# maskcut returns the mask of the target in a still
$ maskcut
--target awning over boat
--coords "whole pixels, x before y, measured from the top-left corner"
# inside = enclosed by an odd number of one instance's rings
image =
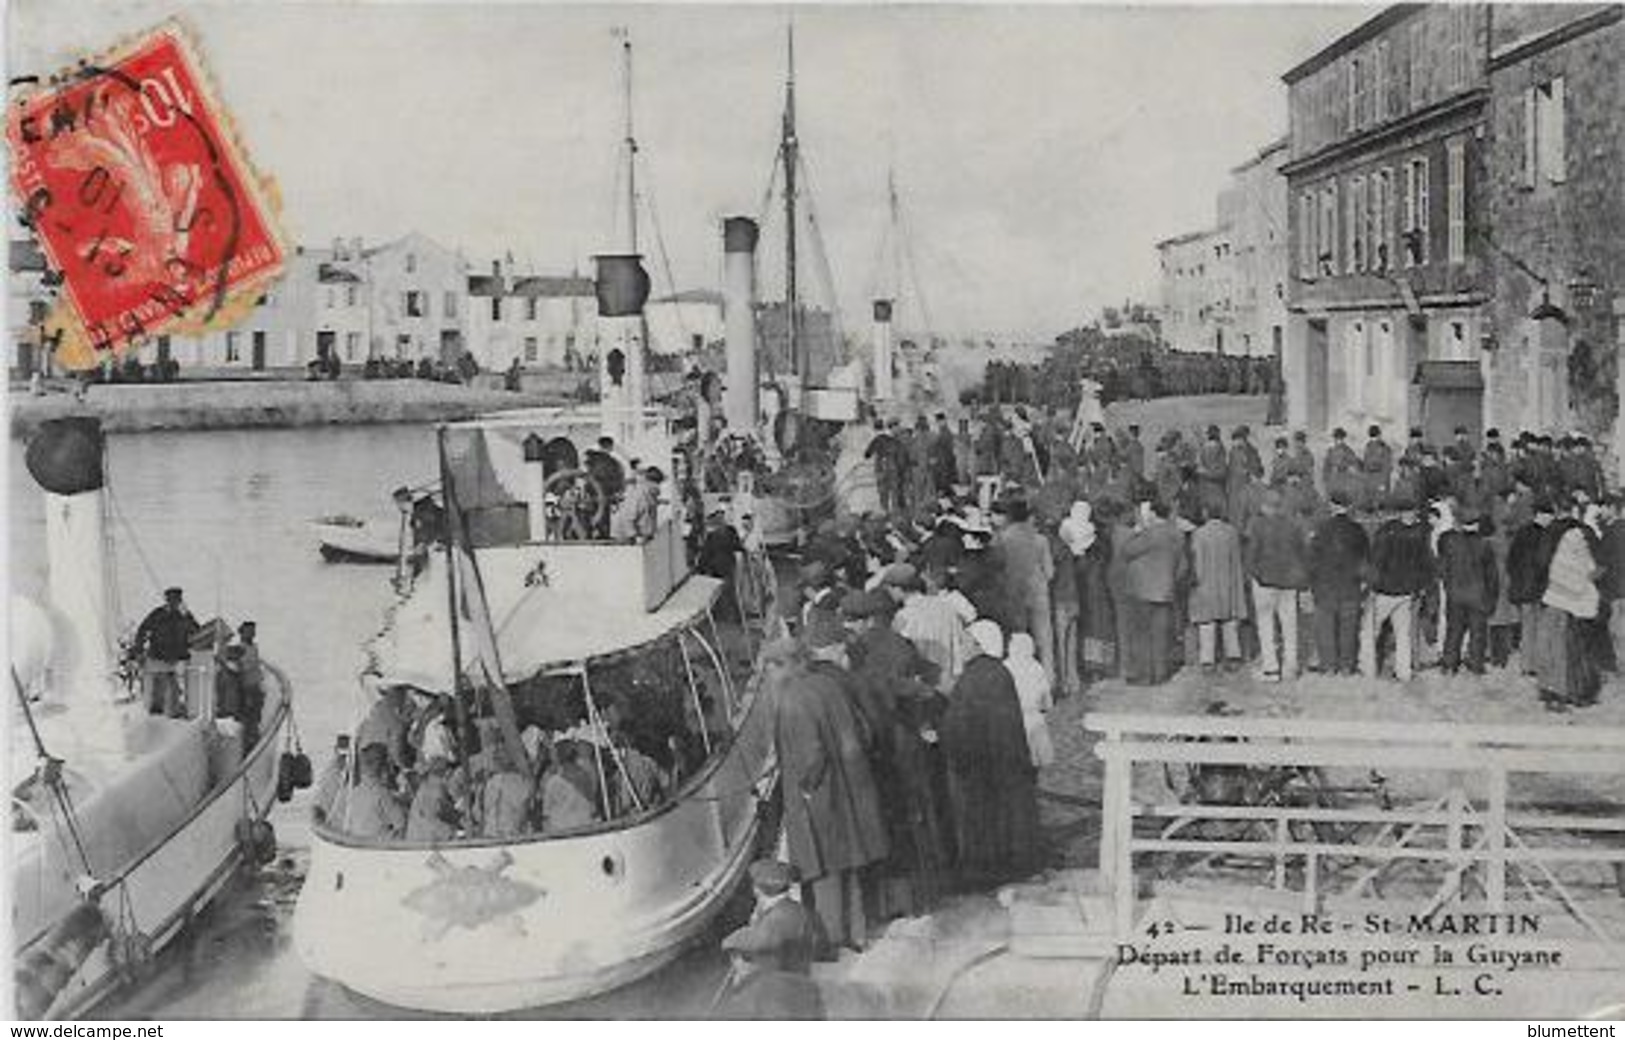
[[[517,681],[547,670],[608,657],[643,647],[702,620],[720,593],[722,581],[704,576],[689,576],[657,610],[603,610],[604,601],[582,596],[578,590],[537,583],[525,584],[523,571],[516,575],[485,567],[484,579],[504,680]],[[418,579],[412,592],[393,609],[382,632],[367,646],[371,667],[383,685],[410,685],[433,693],[451,690],[451,644],[444,558],[436,553]],[[465,667],[474,663],[472,641],[463,633],[459,646]]]

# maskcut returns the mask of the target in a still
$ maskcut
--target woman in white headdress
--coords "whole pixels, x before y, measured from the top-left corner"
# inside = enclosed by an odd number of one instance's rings
[[[1032,763],[1036,769],[1053,764],[1055,753],[1045,714],[1053,707],[1051,681],[1042,664],[1036,659],[1034,639],[1026,632],[1017,632],[1010,637],[1008,653],[1005,664],[1013,679],[1020,704]]]
[[[1020,703],[1011,674],[1003,661],[1003,636],[997,624],[984,618],[970,626],[970,637],[980,652],[973,656],[955,685],[938,731],[947,763],[958,854],[956,865],[961,883],[969,887],[985,887],[1024,877],[1038,867],[1040,842],[1036,796],[1036,774],[1031,762]]]

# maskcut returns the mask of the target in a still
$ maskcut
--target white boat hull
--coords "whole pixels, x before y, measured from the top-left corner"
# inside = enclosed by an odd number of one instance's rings
[[[400,538],[398,530],[377,521],[368,521],[356,524],[317,521],[312,523],[318,539],[320,551],[325,558],[331,561],[394,563],[399,558]]]
[[[100,862],[94,834],[85,834],[98,881],[106,887],[97,902],[115,937],[94,948],[55,997],[45,1015],[51,1018],[80,1017],[142,966],[128,961],[129,942],[122,957],[113,945],[121,938],[137,937],[144,957],[157,954],[220,892],[243,857],[241,822],[264,820],[276,802],[278,760],[290,714],[291,692],[284,675],[266,666],[281,696],[268,696],[261,740],[229,777],[213,787],[185,817],[160,834],[145,836],[140,853],[118,863]],[[47,941],[49,927],[79,904],[71,885],[84,872],[76,853],[55,838],[24,848],[13,866],[14,898],[39,900],[34,909],[54,908],[34,918],[31,935],[18,935],[17,964]],[[128,817],[119,825],[133,825]]]
[[[314,828],[310,868],[295,913],[295,948],[310,970],[367,997],[399,1007],[450,1013],[495,1013],[560,1003],[613,990],[665,966],[705,930],[733,894],[758,849],[761,814],[757,791],[769,789],[772,772],[769,711],[753,697],[731,748],[688,785],[677,802],[609,829],[516,842],[466,842],[447,846],[367,845],[320,827]]]

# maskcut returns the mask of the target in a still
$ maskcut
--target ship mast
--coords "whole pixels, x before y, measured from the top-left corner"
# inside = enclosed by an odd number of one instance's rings
[[[632,80],[633,76],[633,49],[629,34],[622,28],[623,74],[624,138],[625,157],[627,172],[627,194],[626,198],[627,236],[625,244],[625,253],[636,256],[638,249],[636,163],[638,148],[634,132]]]
[[[793,23],[787,27],[787,76],[785,109],[782,123],[781,158],[785,178],[786,248],[786,282],[785,299],[788,352],[792,370],[799,378],[804,399],[808,374],[808,366],[799,334],[799,303],[797,281],[797,178],[799,158],[795,121],[795,89],[794,38]]]

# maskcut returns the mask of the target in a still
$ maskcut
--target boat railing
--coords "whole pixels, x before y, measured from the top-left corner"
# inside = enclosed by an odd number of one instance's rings
[[[1574,873],[1558,876],[1557,864],[1625,867],[1625,823],[1616,804],[1591,816],[1571,805],[1553,806],[1525,791],[1509,796],[1509,780],[1616,776],[1625,757],[1625,728],[1412,724],[1274,718],[1088,713],[1083,726],[1099,736],[1094,750],[1105,766],[1099,860],[1102,891],[1112,893],[1116,935],[1127,938],[1136,928],[1138,865],[1207,862],[1219,857],[1272,863],[1273,888],[1287,890],[1290,877],[1298,877],[1305,910],[1313,913],[1328,896],[1372,896],[1400,862],[1431,869],[1427,883],[1437,882],[1427,913],[1466,900],[1470,889],[1499,913],[1513,896],[1558,903],[1602,941],[1617,943],[1577,897]],[[1388,774],[1406,774],[1417,797],[1402,805],[1393,798]]]

